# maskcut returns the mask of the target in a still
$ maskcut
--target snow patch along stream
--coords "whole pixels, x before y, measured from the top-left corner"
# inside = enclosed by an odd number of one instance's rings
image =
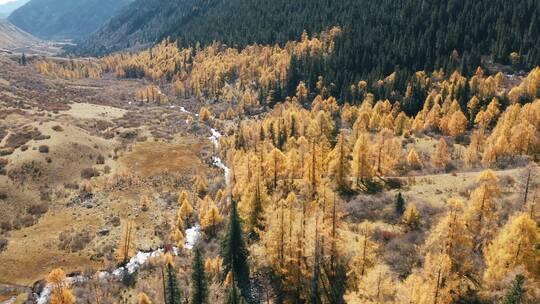
[[[117,269],[111,272],[105,271],[101,271],[96,274],[96,277],[100,280],[104,281],[109,280],[120,280],[126,272],[132,274],[145,264],[151,257],[156,257],[163,253],[165,249],[161,248],[154,251],[148,252],[144,252],[140,251],[133,257],[130,260],[125,266],[117,268]],[[45,304],[49,303],[49,299],[52,291],[52,284],[47,283],[37,298],[37,304]],[[84,276],[75,276],[66,278],[67,285],[71,285],[77,283],[82,283],[88,280],[89,278]],[[173,247],[172,252],[175,256],[179,254],[179,250],[177,247]],[[188,242],[186,242],[186,248],[191,249],[193,245],[188,248]],[[196,241],[196,238],[193,243]]]
[[[186,230],[186,241],[184,247],[189,250],[193,249],[200,236],[201,232],[201,228],[197,223],[196,225]]]
[[[224,178],[226,183],[228,183],[229,179],[230,169],[223,163],[222,159],[218,156],[214,156],[212,157],[213,163],[213,165],[223,170],[224,172]],[[212,134],[209,138],[209,140],[213,143],[215,148],[219,148],[219,140],[222,136],[222,134],[213,128],[210,128],[211,134]]]
[[[222,134],[213,128],[210,128],[211,134],[212,134],[209,138],[210,141],[214,144],[215,148],[218,148],[219,146],[219,140],[222,136]]]
[[[53,285],[48,283],[49,284],[46,284],[41,293],[37,299],[37,304],[45,304],[49,303],[49,299],[52,291]],[[66,278],[66,283],[69,285],[86,281],[87,279],[86,277],[82,276],[73,276],[75,277],[70,277]]]

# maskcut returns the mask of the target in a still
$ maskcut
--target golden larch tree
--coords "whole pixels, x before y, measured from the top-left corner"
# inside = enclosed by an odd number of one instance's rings
[[[122,234],[121,242],[119,244],[116,255],[117,261],[119,263],[125,264],[129,261],[131,257],[135,255],[136,247],[134,240],[133,226],[133,222],[128,220],[125,226],[124,231]]]
[[[425,243],[426,252],[435,254],[441,252],[447,255],[451,258],[452,266],[452,270],[458,273],[465,274],[470,272],[473,266],[470,259],[473,250],[472,235],[468,230],[465,222],[463,218],[463,212],[464,204],[460,199],[450,198],[447,203],[449,210],[446,216],[439,220],[437,225],[431,231]]]
[[[398,285],[398,281],[395,273],[385,264],[377,264],[364,276],[360,277],[356,287],[359,291],[355,292],[350,292],[344,296],[347,304],[390,303],[394,303],[396,292],[396,288]]]
[[[520,267],[524,268],[524,273],[528,280],[538,280],[540,277],[538,266],[540,263],[540,257],[537,247],[540,241],[540,230],[537,225],[530,217],[528,213],[517,213],[511,217],[505,225],[500,230],[491,244],[487,245],[484,253],[486,266],[483,278],[486,289],[492,291],[500,290],[505,287],[500,284],[506,276],[516,269]]]
[[[451,156],[446,142],[442,137],[438,142],[434,152],[432,156],[432,162],[436,168],[445,168],[451,161]]]
[[[178,201],[179,204],[178,219],[181,219],[183,223],[189,223],[194,213],[194,210],[189,200],[189,196],[187,192],[186,191],[182,191],[179,196]]]
[[[265,168],[265,176],[267,183],[271,189],[276,189],[279,181],[285,177],[284,175],[286,167],[286,157],[278,148],[273,148],[268,155],[266,159]]]
[[[474,132],[471,137],[471,140],[469,145],[465,150],[463,156],[463,160],[466,166],[471,167],[473,167],[477,165],[480,159],[480,154],[479,156],[480,148],[480,143],[482,136],[483,135],[479,132]]]
[[[450,136],[454,137],[454,138],[464,134],[466,130],[467,124],[468,122],[464,114],[459,110],[455,112],[451,116],[448,127]]]
[[[206,122],[210,120],[212,116],[212,114],[208,108],[206,107],[201,107],[200,111],[199,112],[199,120],[203,122]]]
[[[216,204],[212,204],[209,209],[201,220],[201,226],[203,230],[206,233],[211,237],[216,236],[217,232],[217,229],[224,219],[215,205]]]
[[[199,175],[198,175],[195,180],[195,184],[196,194],[201,198],[205,196],[207,192],[208,184],[208,183],[204,177]]]
[[[328,158],[329,169],[330,175],[333,179],[335,183],[337,188],[343,191],[348,191],[350,188],[350,184],[349,179],[351,170],[350,155],[350,149],[347,144],[345,137],[341,131],[338,137],[337,142],[333,150],[329,153]]]
[[[355,181],[355,185],[358,187],[361,183],[371,180],[374,175],[373,152],[368,132],[363,131],[359,135],[354,146],[352,156],[352,164],[351,162],[352,175]]]
[[[420,225],[421,216],[417,209],[415,204],[413,203],[409,204],[404,212],[403,217],[403,222],[409,229],[414,230],[419,229]]]
[[[357,247],[356,254],[352,261],[352,267],[351,271],[356,282],[359,282],[363,276],[367,274],[369,270],[377,264],[378,248],[378,244],[372,240],[372,224],[366,221],[362,223],[358,226],[358,232],[357,239],[354,245]]]
[[[426,256],[426,260],[422,269],[417,270],[407,278],[399,288],[397,295],[398,303],[433,304],[448,304],[453,303],[453,296],[455,296],[455,288],[454,284],[456,276],[452,271],[452,263],[451,259],[448,255],[440,253],[434,254],[430,253]]]
[[[152,304],[152,302],[149,298],[145,293],[141,292],[142,293],[139,293],[137,297],[138,301],[138,304]]]
[[[475,237],[475,246],[482,246],[486,242],[490,241],[496,231],[498,219],[498,213],[497,198],[501,196],[501,191],[499,187],[497,178],[492,170],[485,170],[479,175],[478,180],[479,185],[471,194],[464,216],[470,231]]]
[[[52,304],[73,304],[77,301],[75,297],[69,288],[66,276],[63,270],[59,268],[53,270],[48,274],[47,278],[47,282],[52,285],[52,289],[51,293],[50,302]]]
[[[409,152],[407,156],[407,163],[410,168],[414,170],[418,170],[422,168],[422,162],[419,155],[414,147],[412,147]]]

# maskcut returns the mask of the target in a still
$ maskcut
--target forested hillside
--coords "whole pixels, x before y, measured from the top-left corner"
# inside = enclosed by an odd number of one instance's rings
[[[149,46],[157,42],[170,31],[181,26],[202,12],[206,11],[211,2],[215,2],[215,0],[137,0],[128,6],[103,26],[87,40],[82,42],[77,52],[96,54],[102,54],[125,49]]]
[[[93,32],[101,26],[122,7],[131,2],[131,0],[32,0],[12,13],[9,18],[9,21],[24,30],[40,38],[46,39],[71,38],[80,38]]]
[[[332,93],[342,98],[347,93],[349,84],[362,79],[375,80],[396,70],[398,66],[404,71],[398,84],[403,87],[411,71],[422,70],[431,71],[438,68],[459,69],[462,73],[470,75],[479,64],[482,55],[492,55],[496,62],[511,64],[510,53],[517,52],[513,63],[518,67],[530,68],[540,62],[540,2],[532,0],[513,2],[500,0],[430,1],[417,0],[409,1],[385,0],[381,1],[355,0],[331,1],[290,1],[234,0],[229,1],[211,0],[207,1],[186,1],[174,10],[168,1],[150,4],[138,0],[129,8],[133,11],[144,10],[151,6],[154,13],[143,18],[136,14],[126,13],[114,19],[83,45],[83,50],[90,53],[101,54],[144,42],[156,42],[168,36],[179,40],[183,45],[206,44],[216,40],[228,45],[242,47],[252,43],[275,44],[299,38],[304,30],[311,34],[339,24],[345,34],[336,41],[336,50],[332,56],[324,60],[317,58],[308,62],[296,62],[297,78],[309,78],[309,88],[314,88],[317,77],[322,73],[334,84]],[[129,24],[129,32],[136,33],[125,40],[124,35],[115,32],[119,24]],[[184,16],[175,23],[168,21],[164,12],[176,16]]]

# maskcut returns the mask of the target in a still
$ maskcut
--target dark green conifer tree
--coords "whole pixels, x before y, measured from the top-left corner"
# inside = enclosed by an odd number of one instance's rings
[[[524,275],[518,274],[515,279],[512,287],[508,292],[505,298],[503,303],[506,304],[519,304],[524,303],[524,295],[525,291],[523,286],[525,279]]]
[[[203,255],[200,248],[195,249],[195,254],[192,268],[191,283],[191,304],[203,304],[207,303],[208,295],[208,291],[207,280],[204,268]]]
[[[261,185],[258,175],[257,178],[255,188],[255,194],[253,198],[252,205],[252,209],[250,210],[249,219],[248,218],[250,228],[248,232],[248,236],[250,240],[258,240],[259,236],[258,235],[258,231],[264,230],[263,219],[263,205],[261,189]]]
[[[396,213],[400,215],[401,215],[404,213],[405,209],[405,202],[401,193],[402,192],[399,192],[396,198],[395,205]]]
[[[246,302],[244,298],[238,293],[238,289],[236,288],[235,284],[231,284],[231,286],[229,289],[226,300],[225,299],[225,304],[245,304]]]
[[[162,269],[162,274],[164,282],[164,292],[165,304],[181,304],[181,293],[178,285],[175,266],[168,262],[165,268],[165,275]]]
[[[234,280],[237,284],[241,292],[241,295],[250,302],[251,297],[250,292],[249,266],[247,261],[248,257],[248,252],[244,241],[242,227],[242,223],[237,210],[237,203],[233,200],[231,200],[231,205],[228,225],[226,234],[222,242],[221,254],[223,258],[223,277],[225,278],[230,271],[233,273]]]

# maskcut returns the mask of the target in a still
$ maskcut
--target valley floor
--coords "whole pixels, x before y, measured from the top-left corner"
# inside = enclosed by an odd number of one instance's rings
[[[13,58],[0,55],[0,158],[8,162],[0,175],[0,208],[3,236],[7,241],[7,248],[0,252],[0,285],[0,302],[2,291],[16,285],[31,287],[33,283],[44,278],[51,269],[61,267],[68,272],[81,272],[88,268],[103,269],[114,266],[107,264],[107,258],[114,254],[125,222],[129,219],[133,221],[137,230],[135,238],[137,249],[146,250],[159,248],[162,244],[154,228],[167,221],[177,204],[176,199],[180,190],[192,188],[193,177],[199,175],[213,177],[220,174],[220,169],[212,167],[210,133],[189,113],[180,110],[180,106],[197,111],[197,105],[187,99],[174,107],[142,106],[134,102],[133,93],[145,84],[141,81],[129,81],[112,78],[95,80],[87,79],[72,81],[48,78],[37,73],[32,65],[19,66]]]

